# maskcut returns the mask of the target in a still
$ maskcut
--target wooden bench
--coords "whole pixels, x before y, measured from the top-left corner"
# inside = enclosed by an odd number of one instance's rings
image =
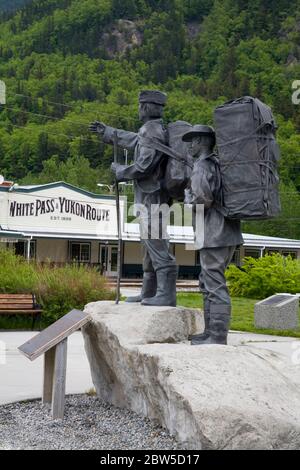
[[[0,294],[0,315],[31,315],[32,319],[32,330],[35,324],[35,320],[38,318],[40,325],[42,311],[41,306],[37,304],[36,299],[34,294]]]

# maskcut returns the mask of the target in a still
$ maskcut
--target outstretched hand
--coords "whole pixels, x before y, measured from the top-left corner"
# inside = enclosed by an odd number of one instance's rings
[[[95,122],[90,123],[89,127],[89,131],[95,133],[99,133],[97,134],[103,135],[105,131],[106,127],[107,126],[103,123],[98,121],[93,121]]]

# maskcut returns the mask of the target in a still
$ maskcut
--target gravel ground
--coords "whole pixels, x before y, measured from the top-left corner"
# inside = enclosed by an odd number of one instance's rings
[[[50,410],[42,405],[41,401],[21,402],[0,407],[0,450],[6,450],[65,450],[77,449],[82,450],[173,450],[182,449],[168,433],[148,420],[142,418],[130,411],[121,409],[108,405],[94,396],[82,395],[68,396],[66,400],[65,417],[63,421],[53,421],[50,415]]]

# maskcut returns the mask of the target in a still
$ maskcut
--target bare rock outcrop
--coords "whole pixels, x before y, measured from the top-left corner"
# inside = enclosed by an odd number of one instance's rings
[[[249,346],[219,346],[215,345],[191,347],[186,339],[189,334],[201,329],[203,319],[199,312],[179,307],[143,307],[139,305],[125,304],[116,305],[111,302],[97,302],[87,306],[85,310],[91,314],[92,321],[83,328],[85,344],[97,393],[102,398],[115,405],[128,408],[142,415],[158,421],[188,449],[300,449],[300,367],[288,363],[288,359],[273,352]]]

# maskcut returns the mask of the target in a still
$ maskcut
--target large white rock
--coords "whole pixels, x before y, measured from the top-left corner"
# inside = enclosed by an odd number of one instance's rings
[[[201,330],[203,322],[202,316],[193,310],[183,308],[155,307],[142,307],[138,304],[121,304],[117,306],[111,302],[97,302],[87,306],[85,310],[91,314],[93,320],[83,328],[86,349],[96,390],[99,397],[119,407],[126,407],[142,415],[156,420],[170,431],[187,449],[300,449],[300,367],[291,365],[287,359],[272,352],[248,346],[219,346],[215,345],[192,347],[186,341],[188,334]]]

